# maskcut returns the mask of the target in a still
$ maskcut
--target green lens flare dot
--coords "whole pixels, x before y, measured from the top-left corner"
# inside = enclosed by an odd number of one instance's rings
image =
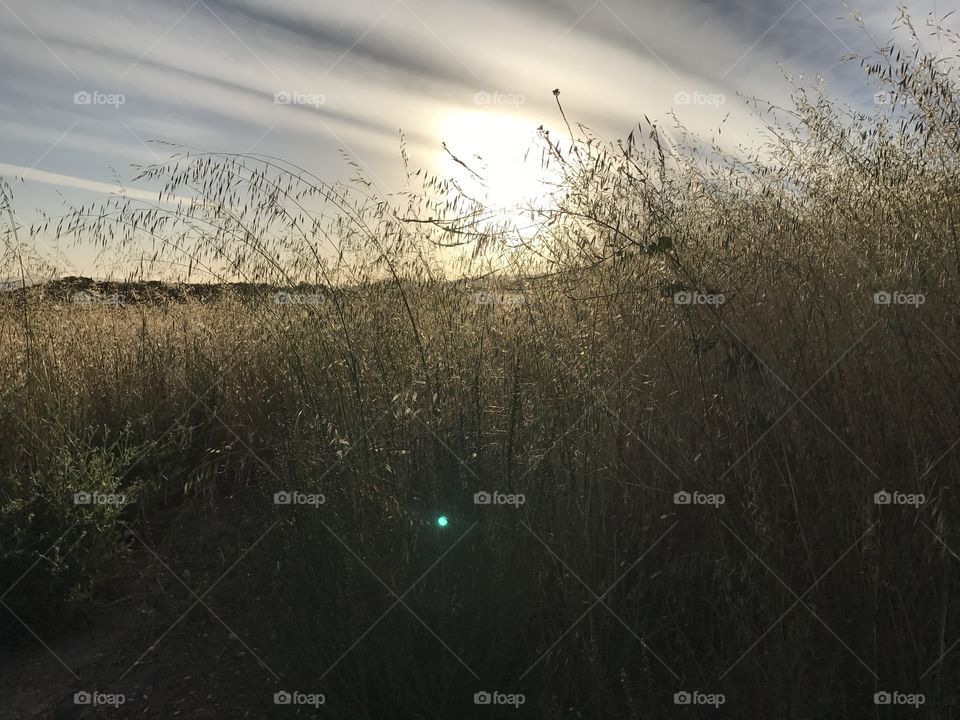
[[[437,518],[437,525],[442,528],[447,526],[449,522],[448,518],[444,515],[442,515]]]

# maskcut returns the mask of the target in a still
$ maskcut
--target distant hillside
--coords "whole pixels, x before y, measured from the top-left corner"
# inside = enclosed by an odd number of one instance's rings
[[[21,295],[25,292],[31,296],[56,301],[72,301],[75,293],[82,292],[105,296],[120,296],[125,304],[164,302],[185,302],[189,300],[209,301],[228,296],[252,299],[264,297],[278,292],[281,288],[267,284],[239,283],[168,283],[160,281],[149,281],[127,282],[69,276],[60,279],[31,283],[27,280],[26,289],[20,279],[8,279],[0,281],[0,291],[15,296]],[[318,292],[324,288],[303,284],[283,290],[293,290]]]

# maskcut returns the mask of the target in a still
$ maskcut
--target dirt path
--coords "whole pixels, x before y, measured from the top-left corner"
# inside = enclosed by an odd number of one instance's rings
[[[235,529],[208,517],[192,519],[187,528],[178,527],[176,534],[183,546],[167,546],[157,557],[131,538],[131,550],[119,579],[110,590],[116,598],[98,608],[74,632],[52,638],[37,626],[16,650],[0,650],[0,720],[77,720],[90,718],[133,719],[186,717],[204,719],[264,717],[264,712],[253,712],[243,700],[251,674],[257,675],[257,662],[247,650],[260,651],[245,645],[217,620],[173,574],[178,575],[198,596],[226,570],[237,553]],[[123,705],[76,705],[73,694],[80,692],[124,695]],[[238,623],[220,616],[249,642],[250,638]],[[216,597],[203,600],[216,610]]]

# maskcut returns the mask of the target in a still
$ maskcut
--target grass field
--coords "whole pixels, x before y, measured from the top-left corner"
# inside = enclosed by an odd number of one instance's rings
[[[142,175],[164,183],[165,204],[110,201],[31,230],[120,250],[146,244],[156,267],[190,267],[220,279],[217,292],[135,284],[49,283],[3,294],[0,304],[0,601],[0,642],[8,659],[63,646],[70,658],[2,690],[38,718],[76,691],[124,696],[123,705],[99,709],[103,717],[198,717],[464,718],[888,717],[885,701],[933,718],[955,717],[960,701],[960,504],[958,500],[960,385],[960,98],[955,65],[896,47],[864,60],[870,82],[888,99],[872,114],[860,114],[810,90],[796,90],[794,108],[770,111],[769,144],[740,159],[645,123],[619,144],[584,135],[540,140],[559,189],[534,215],[540,230],[519,240],[440,180],[411,174],[412,190],[388,202],[361,186],[331,186],[280,159],[181,152]],[[23,228],[8,244],[8,275],[37,272]],[[93,654],[70,642],[77,633],[112,639]]]

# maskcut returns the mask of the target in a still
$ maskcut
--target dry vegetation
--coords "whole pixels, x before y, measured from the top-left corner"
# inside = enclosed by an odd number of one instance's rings
[[[0,366],[5,390],[0,409],[0,577],[15,579],[42,557],[4,601],[28,623],[76,623],[134,527],[160,545],[186,504],[213,513],[226,495],[239,502],[252,529],[244,547],[261,540],[211,600],[260,653],[237,692],[258,717],[277,711],[270,694],[283,686],[325,693],[321,717],[487,717],[471,698],[481,688],[527,695],[518,717],[657,718],[674,713],[673,693],[685,689],[726,694],[714,717],[867,717],[876,691],[924,692],[935,718],[960,702],[960,651],[948,652],[960,636],[957,418],[960,413],[960,236],[960,98],[955,63],[911,49],[883,48],[862,63],[889,101],[867,116],[812,91],[798,88],[793,109],[757,107],[769,118],[769,144],[744,160],[645,123],[626,141],[608,146],[582,130],[561,142],[543,133],[540,149],[559,186],[552,201],[532,213],[540,231],[518,244],[509,230],[477,222],[484,210],[441,181],[411,172],[408,193],[381,201],[362,186],[332,186],[278,159],[182,151],[141,175],[165,183],[164,204],[108,202],[34,229],[118,248],[149,248],[157,261],[203,270],[221,279],[309,290],[315,304],[280,304],[243,297],[90,307],[45,298],[41,288],[7,298],[0,314]],[[525,494],[521,509],[475,506],[472,496],[483,489]],[[128,493],[124,508],[73,505],[74,491]],[[326,495],[320,509],[274,506],[280,489]],[[673,504],[679,490],[724,494],[719,508]],[[921,507],[874,504],[880,490],[924,494]],[[923,305],[876,305],[880,291],[924,294]],[[723,304],[680,304],[684,292],[723,293]],[[351,651],[343,655],[398,597],[401,602]],[[3,637],[21,626],[2,615]]]

